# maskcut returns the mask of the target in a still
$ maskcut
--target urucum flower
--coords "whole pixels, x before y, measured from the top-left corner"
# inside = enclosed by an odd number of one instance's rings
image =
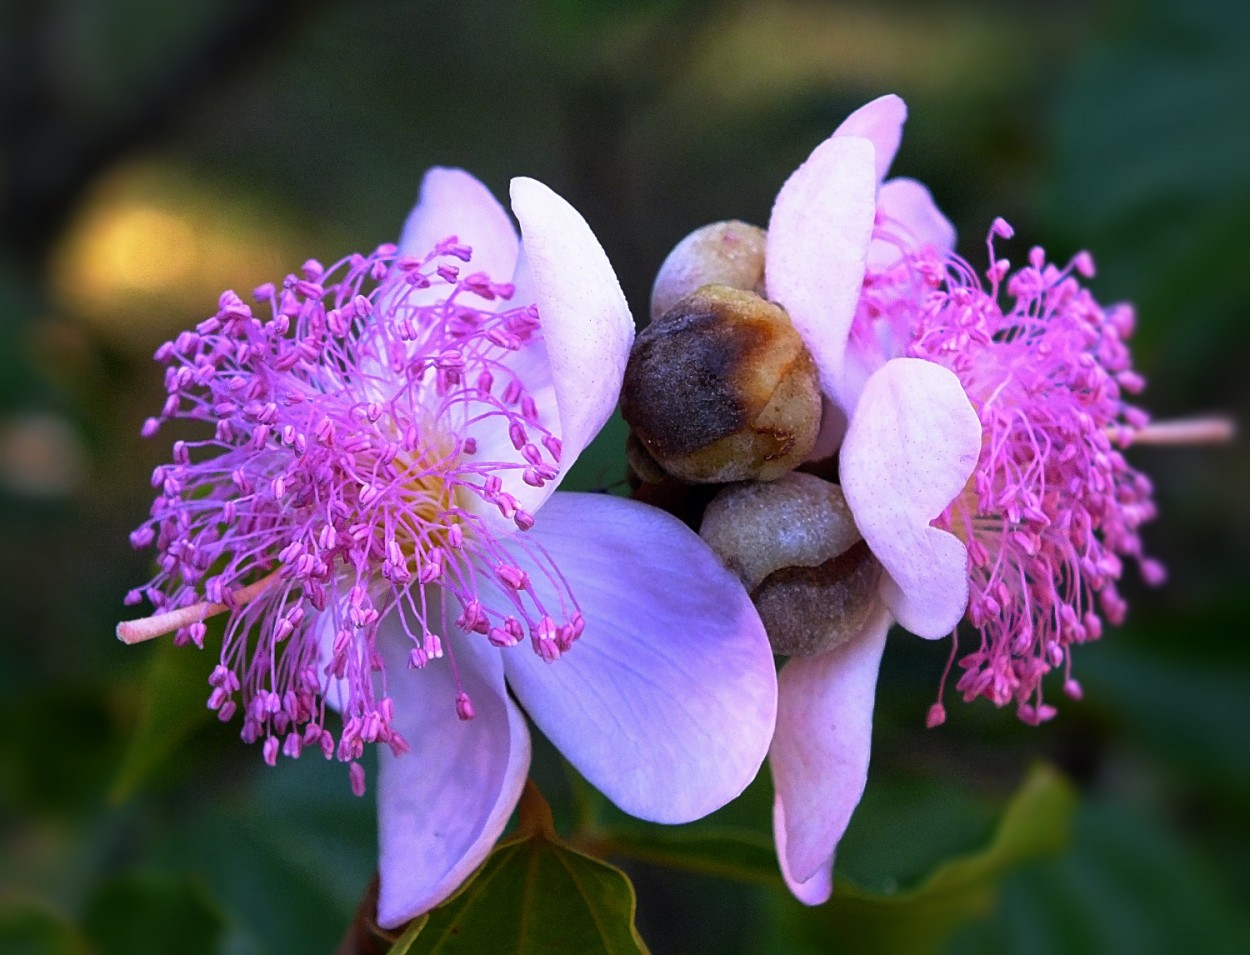
[[[1035,724],[1055,714],[1043,697],[1043,678],[1059,670],[1068,696],[1081,695],[1071,672],[1071,649],[1123,620],[1125,605],[1116,588],[1126,559],[1134,560],[1149,583],[1162,581],[1162,567],[1142,554],[1139,526],[1154,516],[1150,482],[1128,464],[1122,452],[1147,425],[1147,416],[1125,400],[1143,387],[1125,346],[1134,322],[1129,306],[1102,307],[1081,284],[1094,270],[1086,252],[1060,268],[1034,248],[1018,269],[997,256],[994,239],[1011,238],[1006,222],[993,223],[985,278],[951,252],[955,235],[923,186],[908,179],[881,183],[900,141],[905,106],[890,95],[857,110],[787,181],[776,200],[766,239],[767,294],[785,307],[819,367],[822,389],[847,420],[838,458],[838,478],[856,526],[883,570],[875,604],[861,630],[827,653],[789,660],[780,674],[778,726],[770,756],[777,791],[775,830],[783,875],[799,899],[816,904],[830,895],[834,852],[864,788],[869,759],[874,689],[886,633],[893,621],[924,638],[953,637],[952,656],[964,670],[956,687],[968,701],[982,695],[999,706],[1014,704],[1021,719]],[[954,631],[965,618],[975,636],[960,657]],[[940,701],[929,712],[930,727],[946,718]]]
[[[521,707],[583,775],[626,811],[654,822],[679,823],[702,816],[739,794],[761,765],[775,721],[776,685],[769,643],[743,589],[694,534],[669,515],[617,496],[553,492],[613,410],[633,334],[633,323],[611,266],[587,224],[567,203],[535,180],[515,179],[510,192],[522,239],[504,209],[477,180],[459,170],[433,169],[399,242],[325,266],[311,260],[281,284],[255,290],[254,305],[227,291],[214,315],[158,349],[169,397],[144,434],[181,421],[171,463],[156,468],[154,507],[131,541],[157,551],[157,575],[126,602],[151,601],[155,614],[118,625],[127,644],[172,632],[175,643],[206,646],[209,617],[225,616],[208,704],[224,722],[239,717],[243,740],[258,744],[267,763],[312,752],[344,762],[356,794],[366,789],[360,757],[367,744],[379,744],[380,925],[396,926],[440,902],[485,859],[519,799],[530,761],[530,737]]]

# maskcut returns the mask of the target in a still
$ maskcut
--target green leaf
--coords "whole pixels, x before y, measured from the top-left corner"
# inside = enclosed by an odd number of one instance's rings
[[[100,886],[89,902],[84,922],[87,934],[102,955],[142,955],[177,951],[186,955],[213,955],[218,949],[218,943],[225,921],[195,881],[164,874],[129,876],[109,881]]]
[[[576,850],[555,837],[549,810],[535,789],[527,788],[520,807],[520,831],[498,845],[479,872],[443,905],[429,913],[428,921],[413,940],[407,931],[392,950],[392,955],[430,955],[434,953],[507,952],[522,955],[552,952],[605,953],[644,953],[648,951],[634,925],[635,895],[628,877],[615,867]]]
[[[839,881],[830,904],[803,912],[791,925],[807,944],[826,946],[836,939],[837,951],[860,952],[925,953],[938,950],[963,922],[986,914],[994,904],[1000,882],[1007,873],[1032,860],[1060,851],[1065,846],[1076,801],[1074,792],[1055,770],[1045,767],[1035,768],[1011,801],[991,841],[982,851],[945,862],[917,887],[894,894],[872,894]]]
[[[132,648],[136,653],[146,649],[152,654],[149,666],[138,693],[142,703],[137,725],[130,739],[110,792],[111,798],[118,802],[126,800],[181,743],[213,718],[205,706],[209,690],[207,683],[209,667],[205,658],[192,649],[175,647],[170,638],[163,638],[156,647]]]
[[[669,868],[743,882],[780,886],[781,880],[773,844],[770,838],[749,831],[728,827],[718,830],[707,828],[693,830],[687,827],[671,828],[643,827],[639,826],[626,831],[615,832],[595,840],[596,849],[606,855],[619,856]]]

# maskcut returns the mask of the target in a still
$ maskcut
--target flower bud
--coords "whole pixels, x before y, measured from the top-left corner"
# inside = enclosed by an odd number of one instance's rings
[[[662,264],[655,280],[651,300],[651,317],[653,322],[661,319],[677,302],[706,285],[722,285],[763,295],[766,232],[758,227],[739,221],[726,221],[706,225],[690,233],[675,246]]]
[[[754,294],[722,286],[707,286],[685,298],[638,335],[626,367],[620,405],[636,443],[630,460],[647,455],[661,471],[688,483],[716,483],[751,479],[772,480],[802,464],[813,448],[819,428],[822,404],[815,365],[784,310]],[[645,479],[651,468],[636,471]]]
[[[856,527],[840,487],[805,473],[792,473],[770,483],[750,482],[727,487],[708,505],[699,534],[749,590],[776,653],[791,656],[808,656],[826,652],[844,643],[862,629],[876,603],[881,569]]]
[[[665,481],[668,476],[661,466],[651,456],[645,447],[631,430],[625,445],[627,463],[632,473],[643,482],[653,484],[659,484]]]

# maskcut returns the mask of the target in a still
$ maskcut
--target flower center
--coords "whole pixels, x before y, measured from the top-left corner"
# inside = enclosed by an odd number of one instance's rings
[[[394,730],[378,626],[385,617],[408,642],[408,664],[419,669],[453,651],[443,640],[452,631],[507,648],[530,636],[534,651],[553,661],[582,633],[576,601],[540,546],[521,535],[535,523],[524,502],[559,474],[560,440],[540,414],[540,396],[520,372],[546,359],[536,308],[505,306],[514,288],[459,269],[472,253],[452,237],[421,259],[398,255],[393,245],[342,260],[327,270],[313,260],[282,284],[255,290],[272,315],[262,320],[233,291],[223,294],[216,314],[158,349],[169,394],[161,414],[143,425],[149,437],[167,420],[181,418],[210,424],[212,439],[174,442],[173,462],[155,470],[158,493],[150,518],[131,537],[135,546],[156,546],[159,572],[145,588],[129,593],[128,604],[148,597],[158,613],[117,628],[129,643],[173,630],[176,643],[203,646],[208,616],[228,614],[209,704],[225,721],[242,708],[244,740],[263,740],[268,763],[312,745],[351,764],[353,788],[364,787],[357,760],[367,742],[384,742],[400,753],[407,745]],[[336,740],[324,724],[327,692],[344,714],[344,727]],[[462,688],[450,703],[467,720],[475,711]],[[552,584],[535,587],[531,569]]]

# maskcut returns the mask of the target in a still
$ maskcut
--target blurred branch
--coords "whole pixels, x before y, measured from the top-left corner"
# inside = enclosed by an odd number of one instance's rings
[[[177,57],[168,71],[152,79],[116,114],[83,123],[59,102],[55,70],[57,4],[29,4],[12,17],[7,54],[0,61],[0,173],[4,190],[0,193],[0,238],[24,264],[40,266],[79,198],[97,174],[127,154],[158,139],[216,85],[272,48],[276,36],[305,20],[315,0],[254,0],[235,5],[214,27],[201,33],[198,46]]]

